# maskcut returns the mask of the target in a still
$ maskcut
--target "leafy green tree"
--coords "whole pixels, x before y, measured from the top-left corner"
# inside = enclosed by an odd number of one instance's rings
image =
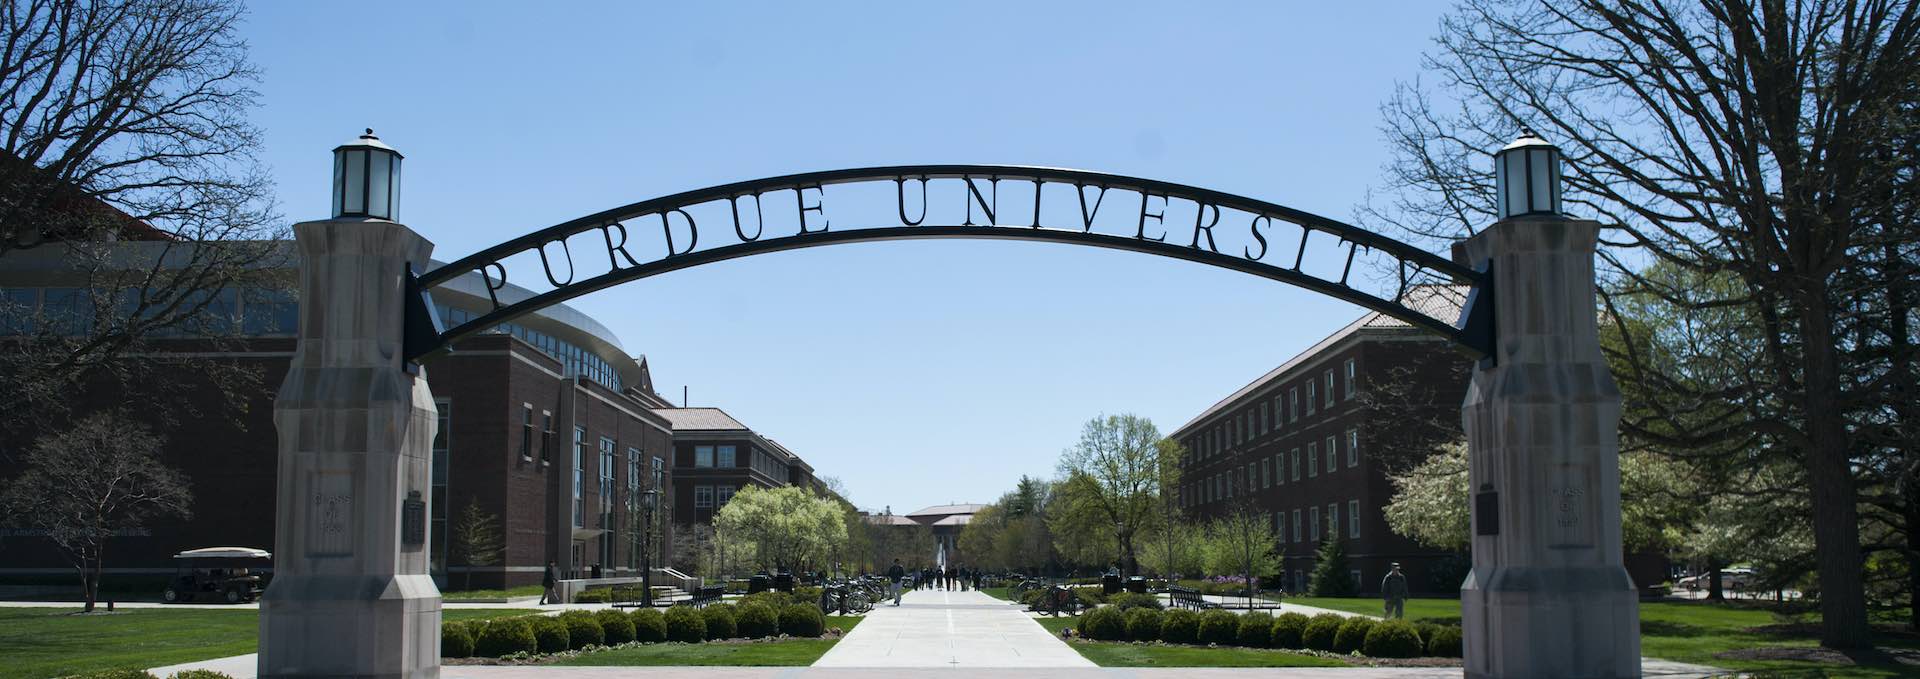
[[[1280,571],[1281,555],[1277,548],[1279,542],[1268,514],[1262,511],[1250,500],[1236,501],[1224,515],[1207,524],[1205,532],[1205,554],[1208,571],[1219,575],[1234,574],[1242,576],[1248,584],[1250,597],[1257,587],[1260,579],[1273,576]],[[1236,493],[1236,498],[1249,498],[1246,493]]]
[[[1316,563],[1310,575],[1309,592],[1313,597],[1351,597],[1357,593],[1357,584],[1353,581],[1347,556],[1342,539],[1335,533],[1322,542],[1316,553]]]
[[[1082,558],[1088,545],[1112,546],[1111,553],[1127,575],[1138,572],[1136,537],[1162,520],[1161,481],[1170,456],[1177,456],[1178,447],[1163,444],[1163,438],[1150,420],[1132,414],[1095,418],[1085,425],[1079,442],[1064,452],[1058,466],[1062,479],[1055,504],[1060,508],[1051,518],[1056,534],[1071,536]]]
[[[1161,576],[1170,577],[1177,575],[1192,577],[1207,571],[1208,544],[1206,526],[1189,523],[1175,523],[1158,526],[1143,539],[1141,545],[1141,563],[1148,571]]]
[[[830,558],[835,547],[845,543],[847,536],[842,510],[836,502],[799,487],[787,486],[769,489],[747,485],[716,514],[714,525],[723,539],[733,539],[752,546],[752,560],[760,568],[786,567],[798,570],[808,565],[818,565]]]

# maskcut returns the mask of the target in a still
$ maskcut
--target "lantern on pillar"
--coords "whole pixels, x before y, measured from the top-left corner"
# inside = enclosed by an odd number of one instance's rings
[[[375,137],[370,127],[365,134],[334,149],[333,195],[332,210],[334,219],[355,217],[395,221],[399,202],[402,155]]]
[[[1516,216],[1543,214],[1561,215],[1561,151],[1555,146],[1536,135],[1530,128],[1523,128],[1521,136],[1495,154],[1495,169],[1498,218],[1503,219]]]

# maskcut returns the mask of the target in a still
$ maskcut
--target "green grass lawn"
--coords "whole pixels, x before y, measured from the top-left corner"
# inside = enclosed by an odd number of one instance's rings
[[[981,592],[989,596],[999,599],[1011,601],[1015,600],[1012,588],[1008,587],[989,587],[980,589]]]
[[[503,590],[497,589],[487,589],[442,591],[443,600],[500,599],[531,596],[538,597],[544,592],[540,585],[526,585]]]
[[[1817,614],[1778,615],[1757,604],[1693,602],[1642,602],[1640,606],[1642,654],[1649,657],[1790,677],[1920,677],[1920,669],[1867,658],[1852,666],[1789,660],[1739,660],[1714,657],[1720,652],[1765,647],[1816,647],[1818,634],[1810,626],[1792,630],[1777,629],[1750,631],[1767,625],[1818,624]],[[1406,605],[1407,618],[1457,624],[1460,616],[1458,599],[1410,599]],[[1285,602],[1379,616],[1382,602],[1369,598],[1337,598],[1287,597]],[[1882,646],[1913,647],[1912,643],[1900,640],[1881,640]]]
[[[1068,643],[1072,648],[1089,660],[1102,667],[1347,667],[1347,663],[1333,659],[1274,650],[1227,647],[1210,648],[1202,646],[1159,645],[1088,641],[1081,640]],[[1076,626],[1077,617],[1036,617],[1036,621],[1056,637],[1064,628]]]
[[[116,669],[139,669],[253,653],[257,647],[258,612],[253,610],[123,608],[113,614],[71,615],[77,608],[4,608],[0,610],[0,678],[46,678]],[[510,609],[444,610],[445,619],[454,620],[520,615],[528,612]]]
[[[809,666],[837,643],[840,639],[790,639],[781,641],[710,643],[687,644],[683,643],[648,644],[585,654],[556,663],[562,666]],[[827,626],[850,632],[863,619],[858,617],[827,616]]]

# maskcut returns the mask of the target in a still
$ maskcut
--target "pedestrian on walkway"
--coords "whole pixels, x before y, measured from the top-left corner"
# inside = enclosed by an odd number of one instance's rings
[[[970,572],[968,568],[962,566],[959,570],[959,587],[961,591],[965,591],[969,582]]]
[[[1391,570],[1382,581],[1381,588],[1385,609],[1385,617],[1389,619],[1404,619],[1404,603],[1408,596],[1408,589],[1405,577],[1401,570],[1400,564],[1396,562],[1391,564]]]
[[[905,575],[905,571],[898,558],[895,558],[887,574],[891,582],[890,588],[893,599],[893,606],[900,606],[902,595],[902,580]]]
[[[550,560],[546,566],[543,577],[543,595],[539,605],[547,605],[551,603],[558,603],[556,590],[557,582],[557,567],[554,561]]]

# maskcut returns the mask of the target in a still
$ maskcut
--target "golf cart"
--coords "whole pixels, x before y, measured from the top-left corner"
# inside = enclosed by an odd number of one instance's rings
[[[249,548],[218,547],[184,551],[176,554],[176,574],[162,594],[166,603],[183,603],[197,600],[216,601],[234,604],[254,601],[265,588],[259,571],[271,565],[271,554],[264,550]]]

